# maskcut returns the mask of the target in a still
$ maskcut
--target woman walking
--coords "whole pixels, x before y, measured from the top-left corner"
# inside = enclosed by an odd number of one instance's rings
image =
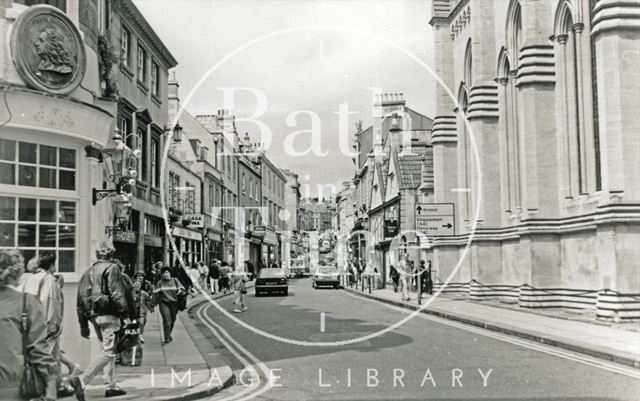
[[[245,271],[236,272],[236,271],[232,273],[233,280],[234,298],[233,302],[235,306],[234,313],[239,313],[243,312],[247,310],[247,308],[244,304],[244,296],[247,292],[245,285],[245,283],[248,279],[247,274],[251,274]]]
[[[160,313],[162,317],[164,336],[164,343],[168,345],[172,340],[171,334],[174,327],[179,307],[178,303],[181,296],[186,296],[186,291],[184,287],[177,278],[172,277],[170,268],[164,267],[161,273],[161,279],[156,283],[153,295],[155,304],[159,306]]]
[[[47,401],[56,399],[57,388],[56,377],[56,369],[57,361],[48,351],[48,344],[46,339],[48,330],[44,308],[36,296],[30,294],[17,291],[16,287],[24,270],[24,261],[19,251],[15,250],[0,250],[0,400],[20,400],[24,399],[19,390],[24,368],[23,359],[36,369],[46,384],[42,395]],[[22,329],[22,317],[24,313],[26,320],[26,328]]]

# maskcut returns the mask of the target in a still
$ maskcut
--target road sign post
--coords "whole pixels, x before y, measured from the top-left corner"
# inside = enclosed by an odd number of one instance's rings
[[[416,231],[421,232],[428,237],[439,236],[451,236],[455,235],[455,208],[453,203],[417,203],[415,207],[415,223]]]

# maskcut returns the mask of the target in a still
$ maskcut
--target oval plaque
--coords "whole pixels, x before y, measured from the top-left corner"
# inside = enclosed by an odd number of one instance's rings
[[[83,42],[77,28],[65,14],[57,8],[46,5],[37,5],[29,8],[19,16],[13,28],[11,39],[11,46],[13,61],[21,77],[30,87],[56,94],[65,94],[70,92],[78,86],[83,79],[86,67],[86,56]]]

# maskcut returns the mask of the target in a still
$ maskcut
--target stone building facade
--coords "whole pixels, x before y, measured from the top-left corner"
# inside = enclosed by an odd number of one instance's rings
[[[456,204],[456,236],[433,238],[429,252],[439,279],[466,284],[459,287],[479,299],[490,295],[516,299],[524,306],[538,307],[559,306],[596,309],[599,317],[640,318],[640,302],[630,294],[640,294],[640,182],[635,174],[640,166],[640,120],[637,114],[640,104],[640,71],[637,67],[640,53],[640,15],[635,1],[590,0],[433,0],[431,25],[434,31],[436,71],[448,88],[437,88],[437,111],[433,132],[435,202]]]

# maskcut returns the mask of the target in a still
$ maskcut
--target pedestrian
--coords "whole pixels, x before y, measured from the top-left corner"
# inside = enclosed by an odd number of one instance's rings
[[[126,391],[118,386],[115,379],[116,337],[121,327],[121,319],[126,325],[135,320],[135,308],[132,289],[126,283],[123,272],[119,264],[115,263],[112,259],[115,249],[111,241],[103,241],[98,246],[96,250],[97,261],[81,276],[78,286],[77,307],[78,317],[82,337],[88,339],[90,335],[89,323],[91,323],[102,347],[102,353],[91,361],[89,365],[81,375],[71,380],[71,384],[75,387],[77,400],[84,401],[84,389],[98,373],[103,372],[105,383],[105,398],[125,395]]]
[[[215,259],[212,264],[209,270],[209,278],[210,282],[211,294],[216,294],[219,290],[220,268],[220,260]]]
[[[19,291],[28,293],[37,297],[42,304],[45,312],[45,320],[47,327],[47,352],[53,356],[56,361],[56,368],[55,372],[58,386],[62,385],[62,376],[59,368],[60,350],[60,340],[62,331],[63,311],[62,291],[52,271],[55,267],[56,255],[52,252],[44,252],[37,261],[37,270],[28,276],[18,287]]]
[[[421,270],[423,270],[422,275],[422,287],[423,291],[431,295],[433,292],[433,283],[431,275],[431,261],[426,262],[426,267],[424,259],[421,262]]]
[[[232,276],[233,278],[234,300],[233,302],[235,306],[234,313],[240,313],[248,310],[244,303],[244,296],[247,292],[245,284],[248,280],[248,276],[249,272],[243,271],[235,271]]]
[[[408,255],[405,255],[400,261],[400,267],[399,274],[400,272],[401,292],[401,296],[402,300],[408,301],[411,299],[409,295],[409,286],[411,282],[411,269],[410,264],[408,259]]]
[[[140,273],[137,273],[133,284],[133,291],[136,310],[136,319],[139,325],[140,339],[140,343],[144,345],[144,331],[147,321],[147,317],[148,313],[153,313],[154,309],[153,303],[149,294],[143,287],[144,278],[144,274]]]
[[[200,281],[199,283],[201,287],[204,291],[208,291],[209,281],[209,268],[206,264],[201,261],[199,263]]]
[[[397,270],[393,265],[390,265],[390,277],[392,281],[394,292],[395,293],[399,292],[398,291],[399,285],[399,279],[400,275]]]
[[[167,344],[172,341],[172,331],[174,327],[179,307],[179,297],[186,296],[186,290],[179,280],[171,276],[171,268],[165,267],[161,273],[161,278],[155,285],[153,296],[153,304],[158,305],[162,319],[164,336],[164,343]]]
[[[193,297],[197,296],[198,291],[196,287],[196,284],[200,285],[199,284],[200,280],[200,276],[199,265],[195,262],[193,262],[190,269],[189,270],[189,276],[191,285],[189,289],[189,294]]]
[[[176,257],[173,268],[171,272],[173,277],[178,279],[187,292],[188,294],[190,291],[192,286],[192,282],[190,276],[188,272],[189,266],[185,264],[184,269],[180,262],[179,258]]]
[[[229,265],[226,261],[221,263],[220,272],[220,286],[223,291],[224,289],[225,294],[230,291],[230,279],[229,274],[231,270],[230,269]]]
[[[20,385],[23,377],[24,369],[23,361],[28,361],[41,377],[45,384],[43,399],[47,401],[55,400],[57,388],[55,370],[56,362],[53,356],[48,351],[49,345],[46,338],[48,330],[43,306],[34,295],[18,291],[16,287],[24,270],[24,260],[19,250],[0,250],[0,400],[20,400],[24,399],[20,393]],[[26,327],[22,327],[22,314],[26,315]]]
[[[62,398],[76,394],[72,385],[71,387],[70,381],[82,373],[82,369],[78,364],[66,357],[65,353],[61,348],[59,351],[59,361],[58,365],[60,368],[60,374],[62,377],[62,382],[58,384],[58,389],[57,394],[58,398]],[[61,291],[61,308],[64,312],[64,297],[62,291],[65,283],[64,276],[58,274],[54,274]],[[61,369],[63,364],[67,369],[67,373],[63,376]]]

